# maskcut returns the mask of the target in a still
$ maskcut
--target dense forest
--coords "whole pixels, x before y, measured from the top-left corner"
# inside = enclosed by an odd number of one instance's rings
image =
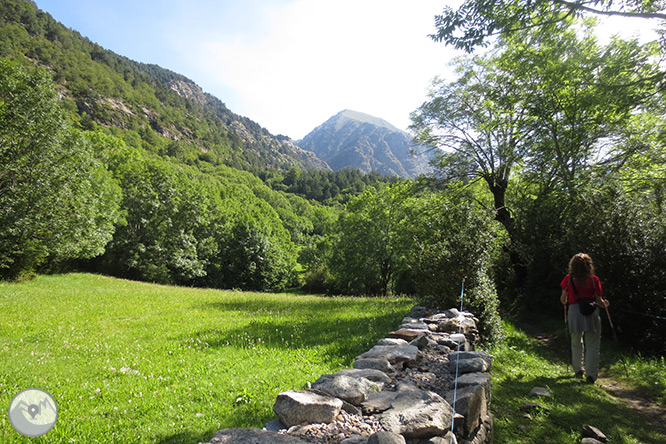
[[[330,172],[284,137],[275,137],[255,123],[230,111],[217,99],[204,93],[190,80],[159,67],[140,64],[106,50],[60,24],[25,0],[4,0],[0,5],[0,278],[25,280],[35,273],[83,269],[128,278],[169,284],[271,291],[296,288],[331,294],[409,294],[429,304],[455,307],[464,278],[468,307],[481,317],[485,338],[501,339],[499,311],[537,310],[560,315],[559,286],[570,256],[581,251],[591,254],[623,336],[648,353],[663,354],[666,308],[666,162],[663,73],[658,63],[664,47],[617,39],[603,46],[595,39],[592,22],[566,18],[504,34],[489,49],[455,60],[457,79],[433,82],[429,99],[413,113],[413,132],[418,143],[429,145],[437,152],[434,175],[406,181],[350,170]],[[446,35],[446,20],[438,18],[441,31]]]

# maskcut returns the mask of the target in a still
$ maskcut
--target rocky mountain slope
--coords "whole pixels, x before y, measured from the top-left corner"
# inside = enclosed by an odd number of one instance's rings
[[[298,147],[287,137],[273,135],[252,120],[234,113],[219,99],[202,91],[193,81],[181,75],[155,65],[139,63],[105,49],[58,22],[50,15],[38,9],[34,2],[25,0],[3,0],[0,4],[0,56],[17,61],[27,67],[40,66],[52,71],[65,107],[78,125],[87,130],[103,129],[120,137],[132,146],[141,147],[156,154],[176,157],[187,163],[208,162],[251,171],[274,168],[285,170],[291,168],[329,170],[328,166],[314,155]]]
[[[311,132],[301,140],[295,143],[299,146],[314,153],[323,160],[335,171],[347,168],[357,168],[364,172],[375,171],[382,174],[409,178],[430,172],[429,159],[422,148],[416,146],[409,135],[382,119],[351,110],[344,110],[331,118]]]

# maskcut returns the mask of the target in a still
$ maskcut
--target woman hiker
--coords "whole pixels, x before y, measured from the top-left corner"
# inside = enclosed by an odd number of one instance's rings
[[[578,253],[570,260],[567,273],[560,285],[562,289],[561,298],[561,303],[568,306],[568,311],[565,311],[571,336],[572,366],[576,377],[581,378],[586,374],[586,382],[594,383],[598,377],[600,349],[601,321],[598,307],[606,308],[610,305],[607,300],[602,298],[602,290],[600,280],[594,273],[594,265],[590,256],[583,253]]]

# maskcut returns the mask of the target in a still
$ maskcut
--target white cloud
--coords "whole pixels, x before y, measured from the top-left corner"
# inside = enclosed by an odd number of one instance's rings
[[[409,124],[409,113],[422,103],[431,79],[445,70],[453,52],[444,45],[433,42],[426,36],[434,30],[434,15],[441,11],[442,3],[438,0],[418,0],[409,2],[398,0],[295,0],[287,4],[268,7],[258,13],[266,26],[261,37],[248,40],[241,37],[209,40],[201,46],[202,51],[198,57],[207,59],[210,73],[221,88],[232,88],[241,102],[228,104],[232,111],[248,116],[273,132],[299,138],[337,112],[347,108],[375,115],[403,128]]]

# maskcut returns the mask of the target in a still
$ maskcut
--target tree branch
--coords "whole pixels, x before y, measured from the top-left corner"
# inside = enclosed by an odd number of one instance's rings
[[[611,11],[596,9],[577,2],[572,2],[564,0],[552,0],[554,3],[562,5],[572,10],[584,11],[600,15],[611,16],[617,16],[633,18],[658,19],[666,20],[666,14],[658,12],[649,13],[635,12]]]

